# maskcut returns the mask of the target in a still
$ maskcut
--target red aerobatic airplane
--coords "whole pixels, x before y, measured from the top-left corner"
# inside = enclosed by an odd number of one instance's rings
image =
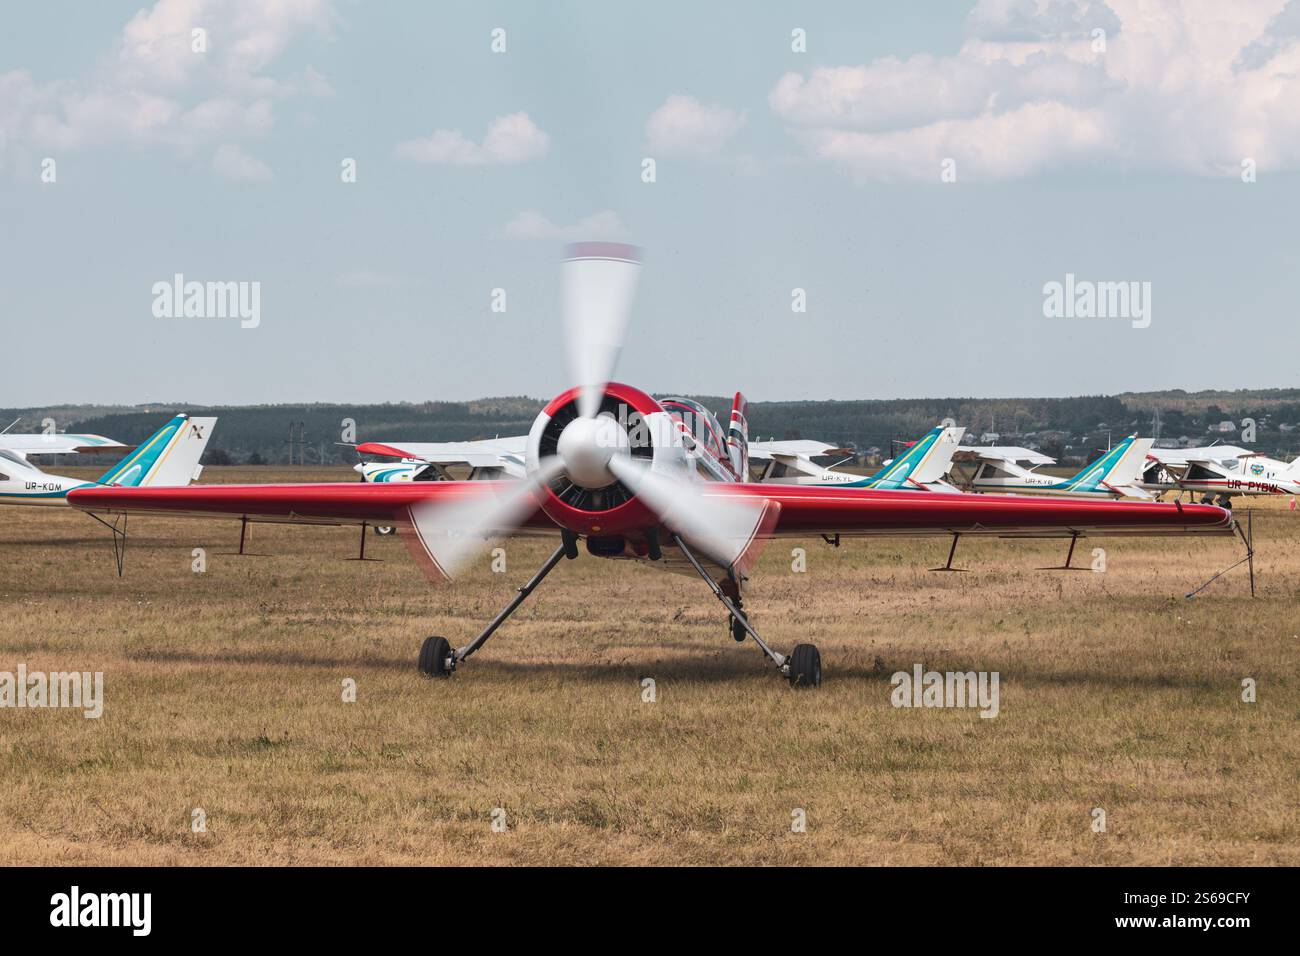
[[[742,607],[741,590],[763,541],[776,537],[871,535],[1000,535],[1074,538],[1089,534],[1147,535],[1233,532],[1231,512],[1217,506],[1059,499],[747,483],[745,401],[738,395],[725,442],[716,421],[688,420],[704,410],[673,401],[666,406],[636,388],[610,381],[621,347],[639,270],[638,249],[618,243],[583,243],[571,247],[563,268],[566,335],[575,387],[559,395],[539,414],[528,436],[525,479],[516,481],[446,481],[391,484],[339,483],[83,489],[69,493],[69,503],[87,512],[114,515],[142,513],[235,517],[270,522],[398,525],[413,553],[433,576],[450,577],[493,535],[521,533],[558,535],[560,542],[546,562],[474,640],[454,650],[443,636],[425,639],[418,664],[426,675],[447,677],[491,636],[562,558],[576,558],[580,539],[592,556],[635,560],[701,577],[729,612],[732,637],[741,642],[748,635],[795,688],[820,685],[822,664],[816,646],[803,642],[787,656],[770,647],[751,626]]]

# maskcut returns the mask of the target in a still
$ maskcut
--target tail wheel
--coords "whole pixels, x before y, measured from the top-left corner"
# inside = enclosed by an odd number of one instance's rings
[[[396,529],[392,526],[375,526],[374,530],[377,535],[383,536],[392,535]]]
[[[431,636],[424,641],[419,656],[419,669],[425,676],[446,678],[451,676],[451,672],[447,665],[447,661],[451,654],[450,644],[445,638],[438,636]]]
[[[821,668],[820,655],[816,646],[811,644],[799,644],[793,650],[789,659],[788,678],[793,688],[815,688],[821,685]]]

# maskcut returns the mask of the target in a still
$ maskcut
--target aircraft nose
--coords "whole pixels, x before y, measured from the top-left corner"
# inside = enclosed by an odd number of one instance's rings
[[[578,418],[565,427],[557,443],[557,452],[568,476],[575,484],[588,489],[604,488],[617,480],[608,465],[614,454],[627,454],[629,449],[628,435],[618,422],[608,415],[601,415],[594,418]]]

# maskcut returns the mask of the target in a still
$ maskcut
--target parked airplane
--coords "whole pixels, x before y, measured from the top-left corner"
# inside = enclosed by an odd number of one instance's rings
[[[201,469],[199,462],[216,422],[216,418],[192,418],[181,413],[170,420],[152,436],[93,482],[45,473],[26,460],[18,450],[0,447],[0,504],[64,505],[70,491],[103,487],[183,486],[197,478]]]
[[[122,452],[130,451],[133,447],[98,435],[59,433],[55,432],[31,434],[6,432],[0,434],[0,452],[8,452],[25,460],[33,456]]]
[[[1186,449],[1151,449],[1140,486],[1148,491],[1161,492],[1172,490],[1183,492],[1202,493],[1205,504],[1214,500],[1226,507],[1231,507],[1231,497],[1239,495],[1300,495],[1300,458],[1288,463],[1264,456],[1236,446],[1221,445]]]
[[[819,651],[813,643],[799,643],[789,655],[777,652],[754,630],[740,596],[762,542],[775,537],[807,538],[819,534],[943,535],[978,534],[1076,537],[1081,534],[1226,534],[1235,530],[1231,514],[1219,507],[1180,503],[1082,501],[747,483],[743,398],[721,449],[709,438],[709,454],[726,454],[727,466],[716,471],[689,458],[681,419],[643,391],[611,380],[625,334],[639,267],[636,249],[615,243],[583,243],[571,248],[563,268],[565,326],[572,380],[579,383],[554,398],[536,418],[527,438],[525,480],[196,486],[187,488],[83,488],[70,493],[71,504],[93,514],[165,513],[327,524],[399,524],[413,554],[432,578],[450,577],[483,549],[486,538],[500,534],[537,534],[559,539],[554,552],[497,616],[470,642],[455,649],[443,636],[427,637],[420,650],[419,667],[427,676],[448,677],[485,643],[563,558],[577,558],[580,540],[594,557],[640,561],[670,571],[699,576],[727,611],[733,638],[750,638],[793,687],[817,687],[823,678]]]
[[[452,480],[448,468],[459,465],[470,468],[469,480],[476,480],[507,477],[525,478],[525,457],[526,435],[462,442],[427,443],[392,441],[359,443],[355,449],[357,453],[400,459],[396,462],[363,462],[353,466],[365,482],[379,482]]]
[[[812,458],[836,456],[845,459],[852,455],[852,450],[813,440],[794,439],[790,440],[749,441],[749,459],[752,467],[751,476],[755,481],[771,481],[791,477],[791,472],[813,474],[819,466],[813,463]]]
[[[964,484],[974,491],[1059,496],[1077,498],[1127,498],[1150,499],[1151,495],[1137,484],[1153,440],[1138,438],[1132,434],[1102,456],[1069,478],[1058,478],[1033,471],[1040,464],[1053,462],[1046,456],[1038,456],[1042,461],[1031,461],[1028,468],[1021,465],[1023,449],[970,446],[959,449],[954,458],[958,465],[967,466]]]

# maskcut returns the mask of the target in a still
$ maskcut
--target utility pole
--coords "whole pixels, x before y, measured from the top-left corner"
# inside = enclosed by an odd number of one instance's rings
[[[298,446],[298,462],[299,466],[305,465],[305,422],[296,423],[297,433],[295,438],[295,423],[290,422],[288,429],[288,437],[284,443],[288,446],[289,465],[294,465],[294,445]]]

